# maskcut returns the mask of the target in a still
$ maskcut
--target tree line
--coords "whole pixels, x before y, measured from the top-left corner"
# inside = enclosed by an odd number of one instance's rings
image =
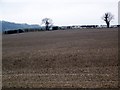
[[[71,29],[75,27],[73,26],[67,26],[63,28],[64,27],[54,26],[53,25],[52,19],[48,18],[44,18],[43,20],[42,18],[42,23],[40,23],[45,25],[45,26],[44,30],[43,28],[39,29],[27,29],[21,30],[23,29],[13,30],[5,31],[2,33],[6,34],[9,34],[20,33],[34,31],[48,30],[52,30],[65,29]],[[110,24],[113,19],[114,19],[114,15],[109,12],[105,13],[102,17],[102,20],[105,21],[105,22],[107,26],[107,28],[110,28]],[[97,25],[83,25],[79,27],[83,28],[96,28],[99,26]],[[120,25],[117,25],[117,27],[120,27]]]
[[[102,17],[102,21],[103,19],[107,25],[107,29],[108,28],[110,27],[110,23],[113,18],[114,20],[114,15],[109,12],[105,13]],[[43,20],[42,18],[42,23],[44,23],[47,31],[48,30],[49,30],[53,23],[52,24],[52,19],[48,18],[44,18]],[[85,26],[81,26],[84,27],[91,27],[95,28],[97,26],[93,25],[89,25],[91,26],[87,25]]]

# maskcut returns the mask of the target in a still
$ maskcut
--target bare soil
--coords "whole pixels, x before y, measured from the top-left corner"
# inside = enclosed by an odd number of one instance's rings
[[[119,87],[118,82],[118,32],[117,28],[111,28],[109,29],[91,29],[69,30],[61,30],[51,31],[33,32],[17,34],[5,35],[3,35],[3,40],[2,63],[3,75],[2,79],[4,89],[5,88],[13,87],[20,88],[28,88],[26,87],[33,88],[39,88],[43,87],[52,88],[65,88],[63,87],[76,88],[115,88]]]

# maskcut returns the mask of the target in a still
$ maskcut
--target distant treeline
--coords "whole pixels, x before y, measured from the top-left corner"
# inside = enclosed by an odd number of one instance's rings
[[[94,25],[86,25],[78,26],[80,25],[76,25],[74,26],[53,26],[52,29],[51,27],[49,31],[54,30],[62,30],[75,29],[89,28],[106,28],[106,25],[100,25],[102,26]],[[13,30],[3,31],[3,34],[11,34],[20,33],[29,32],[42,31],[46,31],[44,27],[42,28],[35,28],[25,29],[21,29]],[[111,28],[116,27],[120,27],[120,25],[115,25],[111,26]]]
[[[42,29],[38,29],[32,28],[34,29],[30,28],[32,29],[21,29],[13,30],[3,31],[3,34],[11,34],[20,33],[29,32],[40,31]]]

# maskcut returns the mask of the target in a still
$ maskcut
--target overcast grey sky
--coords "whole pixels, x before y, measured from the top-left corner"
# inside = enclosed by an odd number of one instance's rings
[[[75,25],[92,24],[105,24],[103,20],[101,18],[105,12],[111,12],[114,16],[114,20],[110,23],[113,24],[118,24],[118,1],[120,0],[0,0],[0,8],[2,9],[0,13],[0,17],[3,20],[20,23],[37,24],[41,24],[41,21],[42,19],[47,17],[52,19],[55,26],[56,25]]]

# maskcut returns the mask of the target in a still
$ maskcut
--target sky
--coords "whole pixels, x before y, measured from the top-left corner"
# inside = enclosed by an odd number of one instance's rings
[[[50,18],[53,20],[53,24],[56,25],[93,25],[93,24],[100,25],[104,25],[105,23],[101,18],[106,12],[110,12],[114,15],[114,19],[111,22],[112,25],[118,24],[118,1],[120,1],[120,0],[0,0],[0,19],[2,20],[14,22],[19,23],[37,24],[41,25],[41,22],[43,18]]]

